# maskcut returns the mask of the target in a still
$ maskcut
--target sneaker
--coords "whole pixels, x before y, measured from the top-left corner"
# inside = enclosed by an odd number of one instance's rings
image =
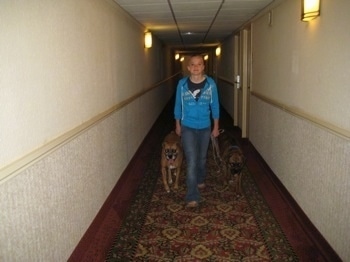
[[[207,186],[203,183],[197,185],[199,189],[202,189],[206,187]]]
[[[198,207],[198,202],[196,201],[191,201],[187,203],[186,207],[193,208]]]

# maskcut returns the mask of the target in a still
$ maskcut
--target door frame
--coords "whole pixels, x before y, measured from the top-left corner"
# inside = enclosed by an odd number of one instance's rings
[[[242,132],[242,137],[246,139],[249,135],[249,116],[250,94],[251,72],[251,51],[252,53],[251,44],[251,30],[250,26],[243,29],[237,34],[234,37],[234,71],[235,79],[234,102],[234,125],[240,127]]]

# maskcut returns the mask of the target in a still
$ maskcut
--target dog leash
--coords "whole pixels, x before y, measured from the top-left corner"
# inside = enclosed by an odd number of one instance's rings
[[[214,160],[220,172],[220,165],[222,162],[222,160],[219,146],[217,137],[215,137],[212,135],[211,134],[211,139],[213,150],[213,152]],[[219,132],[220,133],[224,132],[224,130],[222,129],[220,129]]]

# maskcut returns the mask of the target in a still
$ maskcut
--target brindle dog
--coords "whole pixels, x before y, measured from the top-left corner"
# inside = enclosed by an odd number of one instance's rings
[[[223,173],[224,180],[224,184],[229,184],[233,185],[233,189],[237,194],[241,194],[242,192],[241,182],[242,178],[242,170],[245,164],[246,160],[240,147],[236,145],[233,140],[227,132],[222,131],[218,138],[218,142],[220,150],[221,160],[221,165]]]
[[[173,184],[173,176],[175,176],[174,190],[178,190],[179,177],[180,177],[182,171],[183,153],[180,137],[173,131],[167,135],[164,139],[162,144],[161,167],[162,177],[165,190],[169,193],[170,191],[169,185]]]

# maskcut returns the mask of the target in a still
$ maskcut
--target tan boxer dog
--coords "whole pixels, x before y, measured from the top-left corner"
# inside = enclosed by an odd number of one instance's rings
[[[165,190],[169,193],[170,191],[169,185],[173,184],[173,176],[175,177],[174,190],[178,189],[179,178],[181,174],[182,170],[183,154],[180,137],[173,131],[165,137],[162,144],[161,165],[161,169],[163,182]]]

